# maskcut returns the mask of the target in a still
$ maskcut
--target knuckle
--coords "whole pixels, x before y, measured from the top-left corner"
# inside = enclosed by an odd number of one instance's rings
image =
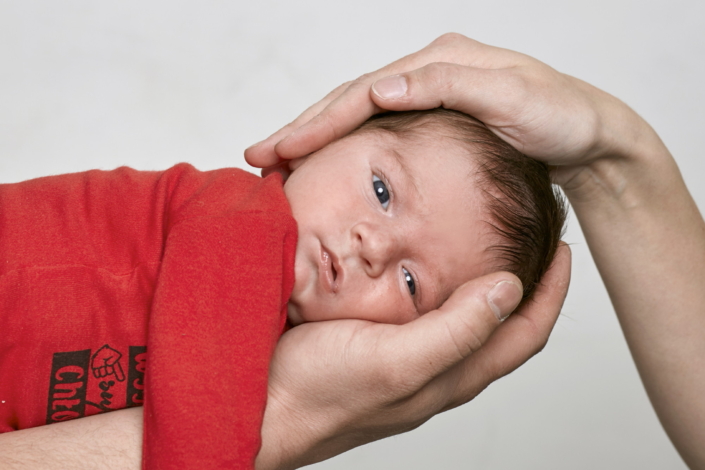
[[[533,339],[530,350],[532,356],[539,353],[544,349],[547,344],[550,334],[550,330],[545,332],[545,328],[541,328],[537,323],[533,321],[528,321],[527,329],[530,333],[529,337]]]
[[[347,93],[353,94],[362,93],[369,93],[370,88],[374,80],[371,74],[366,74],[362,76],[351,82],[349,82],[345,91]]]
[[[291,133],[295,129],[299,127],[302,123],[306,121],[306,117],[304,113],[288,123],[279,130],[276,134],[286,134]]]
[[[314,118],[317,120],[318,127],[322,129],[327,138],[331,141],[335,140],[341,137],[333,121],[333,118],[327,113],[321,113]]]
[[[459,66],[455,64],[443,62],[434,62],[424,67],[418,78],[419,85],[425,89],[426,94],[435,99],[435,106],[441,106],[451,109],[455,109],[464,98],[465,92],[463,89],[463,75],[459,71]]]
[[[336,93],[341,92],[348,88],[352,82],[352,80],[348,80],[350,81],[347,81],[335,88],[331,93]]]
[[[454,325],[452,328],[451,325],[446,325],[449,337],[458,354],[458,360],[461,360],[478,351],[481,347],[483,343],[482,339],[477,335],[476,328],[467,319],[462,319],[460,325]]]
[[[391,355],[384,359],[384,366],[380,369],[380,373],[375,375],[375,390],[379,397],[386,401],[388,405],[399,405],[415,400],[415,397],[423,387],[427,380],[428,374],[417,365],[413,366],[403,361],[391,359],[395,355]]]
[[[417,375],[413,371],[409,371],[407,367],[403,367],[397,362],[389,361],[384,370],[386,372],[378,377],[381,389],[386,391],[397,399],[402,399],[406,398],[415,392],[414,381],[413,377]]]
[[[435,62],[429,64],[423,68],[423,81],[435,91],[443,93],[452,90],[454,81],[452,71],[455,67],[451,64],[440,62]]]
[[[507,69],[507,73],[504,74],[503,79],[505,88],[511,90],[515,90],[522,93],[526,93],[530,87],[530,78],[524,69],[518,68]]]
[[[461,63],[465,63],[467,59],[479,50],[483,45],[479,42],[458,33],[451,32],[441,36],[432,43],[430,47],[436,57],[442,57],[448,61]]]
[[[411,422],[418,423],[417,426],[424,423],[433,416],[448,407],[451,402],[451,389],[433,388],[427,388],[418,392],[412,399],[408,401],[409,417]]]
[[[535,345],[534,343],[534,354],[536,354],[540,353],[544,349],[548,342],[548,336],[544,335],[542,335],[537,338]]]
[[[499,69],[494,76],[494,83],[498,90],[501,90],[500,96],[503,97],[502,102],[509,103],[526,103],[530,102],[535,98],[537,91],[533,77],[523,69],[519,68],[509,68],[507,69]]]
[[[331,101],[344,92],[349,86],[352,82],[348,81],[340,85],[331,91],[324,97],[323,101],[331,100]]]
[[[365,73],[353,81],[349,82],[349,86],[359,86],[363,85],[367,86],[371,85],[369,84],[374,81],[374,74],[372,73]]]
[[[511,72],[507,75],[508,85],[512,87],[524,95],[549,94],[554,93],[555,87],[554,77],[550,74],[546,74],[545,71],[531,66],[520,66],[507,69]]]
[[[453,32],[449,32],[442,35],[435,40],[433,44],[442,45],[455,45],[455,44],[467,42],[472,40],[461,34]]]

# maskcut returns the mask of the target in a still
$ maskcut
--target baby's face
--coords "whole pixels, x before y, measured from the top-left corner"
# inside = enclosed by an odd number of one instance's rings
[[[291,174],[284,188],[298,226],[298,240],[295,265],[295,284],[288,308],[289,318],[293,324],[334,319],[355,318],[387,323],[402,324],[440,306],[458,285],[485,273],[485,249],[489,243],[489,227],[483,220],[483,193],[475,185],[475,163],[468,158],[458,144],[447,138],[418,137],[409,142],[384,133],[365,132],[341,139],[313,155]]]

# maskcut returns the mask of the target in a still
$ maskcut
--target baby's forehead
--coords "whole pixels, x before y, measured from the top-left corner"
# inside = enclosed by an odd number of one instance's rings
[[[421,163],[430,165],[444,159],[448,161],[455,160],[460,160],[476,169],[482,147],[477,143],[462,138],[450,129],[437,125],[403,132],[391,132],[379,129],[361,129],[350,135],[350,146],[371,146],[376,147],[381,151],[394,153],[396,157],[402,160],[421,159]]]
[[[391,185],[409,182],[422,201],[432,203],[436,196],[439,180],[445,187],[453,187],[458,197],[478,202],[477,188],[480,184],[481,166],[480,148],[471,142],[464,141],[443,130],[426,129],[422,132],[411,132],[395,133],[377,129],[359,131],[341,140],[346,146],[343,153],[347,155],[355,154],[364,155],[373,171],[378,170],[386,176],[392,176]],[[393,171],[391,175],[386,174],[389,170]]]

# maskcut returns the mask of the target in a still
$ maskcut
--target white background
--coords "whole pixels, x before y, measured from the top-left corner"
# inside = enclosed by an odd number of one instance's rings
[[[698,181],[705,175],[701,154],[705,144],[705,3],[692,1],[604,1],[450,0],[416,1],[384,0],[272,2],[204,1],[0,1],[0,182],[12,182],[42,175],[127,165],[140,169],[163,169],[184,160],[202,169],[245,165],[242,149],[267,136],[339,84],[420,48],[444,32],[455,31],[488,43],[527,53],[619,96],[650,121],[673,152],[699,205],[705,202],[705,189]],[[315,469],[685,469],[661,428],[643,390],[608,299],[574,217],[566,234],[574,253],[573,283],[565,307],[547,348],[521,369],[496,383],[471,403],[435,418],[414,432],[368,445],[318,465]]]

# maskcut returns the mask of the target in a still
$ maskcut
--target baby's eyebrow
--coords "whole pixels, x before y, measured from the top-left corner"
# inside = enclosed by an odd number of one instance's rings
[[[395,149],[391,149],[391,153],[395,161],[398,165],[405,177],[406,181],[408,181],[412,187],[417,198],[422,199],[422,194],[417,183],[417,179],[411,170],[407,165],[404,157]]]

